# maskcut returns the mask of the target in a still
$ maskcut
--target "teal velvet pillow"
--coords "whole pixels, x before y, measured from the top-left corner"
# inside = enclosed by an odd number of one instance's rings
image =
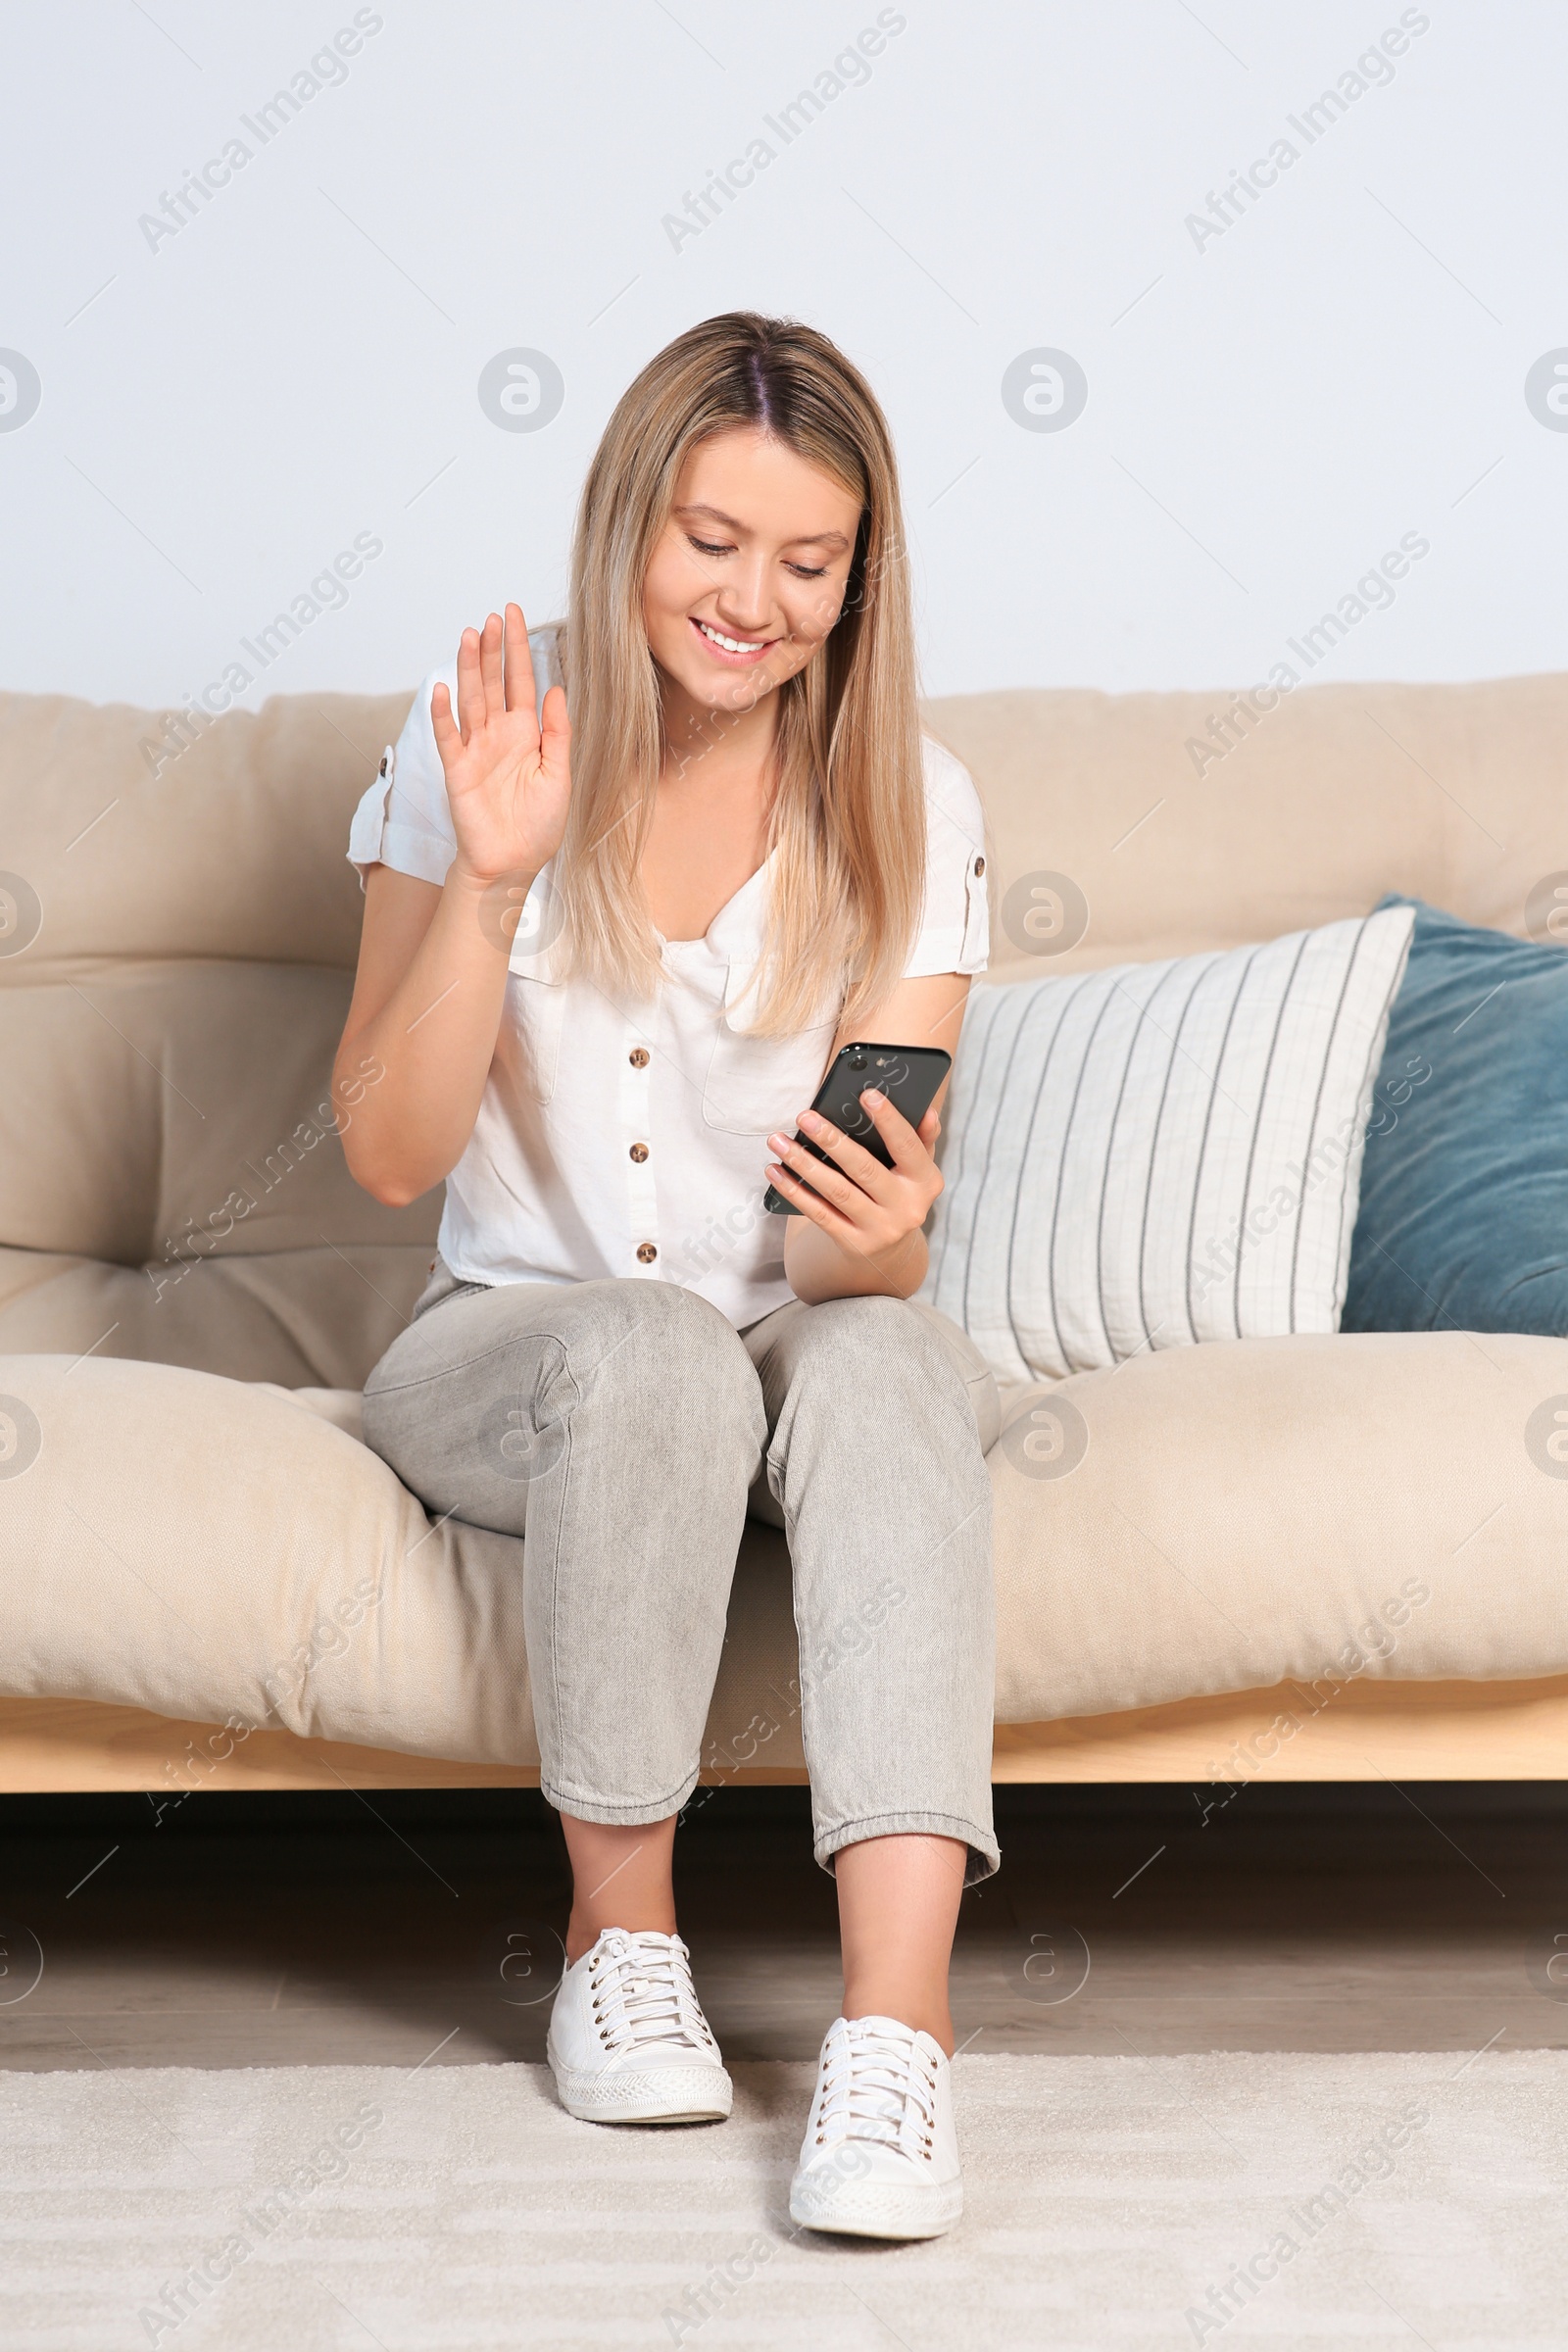
[[[1568,952],[1471,925],[1435,907],[1393,894],[1382,905],[1415,904],[1416,916],[1408,962],[1395,1002],[1372,1108],[1341,1328],[1348,1332],[1459,1328],[1568,1336]]]

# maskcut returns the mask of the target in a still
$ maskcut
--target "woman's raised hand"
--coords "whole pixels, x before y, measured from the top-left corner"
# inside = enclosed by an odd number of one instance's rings
[[[458,710],[455,717],[445,683],[435,686],[430,714],[444,773],[458,848],[457,864],[467,878],[485,887],[525,873],[531,881],[556,853],[564,834],[569,798],[569,726],[564,692],[552,686],[539,710],[525,621],[520,608],[512,602],[503,619],[492,612],[481,631],[464,630],[458,658]]]

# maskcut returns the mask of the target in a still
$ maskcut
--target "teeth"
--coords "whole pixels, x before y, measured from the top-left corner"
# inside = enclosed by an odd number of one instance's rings
[[[697,624],[702,632],[720,647],[733,653],[738,653],[758,650],[765,641],[747,641],[737,640],[723,634],[710,625],[699,620]]]

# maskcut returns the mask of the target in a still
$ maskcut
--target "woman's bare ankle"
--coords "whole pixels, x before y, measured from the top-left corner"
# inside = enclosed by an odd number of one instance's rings
[[[590,1950],[606,1929],[614,1928],[631,1933],[650,1931],[669,1936],[677,1932],[672,1891],[662,1903],[602,1901],[583,1907],[574,1902],[564,1938],[567,1963],[573,1964]]]
[[[903,1833],[858,1842],[841,1850],[835,1859],[844,1956],[845,2017],[884,2016],[931,2035],[951,2057],[954,2041],[948,1990],[950,1957],[967,1858],[965,1845],[942,1836]]]
[[[870,2016],[888,2017],[915,2032],[928,2033],[950,2058],[954,2053],[955,2035],[946,1989],[941,1994],[895,1980],[881,1981],[871,1978],[846,1986],[842,2013],[849,2020]]]
[[[672,1935],[676,1930],[671,1869],[674,1818],[647,1825],[610,1825],[587,1823],[563,1814],[562,1821],[573,1872],[573,1900],[565,1940],[566,1960],[572,1965],[590,1950],[607,1928]]]

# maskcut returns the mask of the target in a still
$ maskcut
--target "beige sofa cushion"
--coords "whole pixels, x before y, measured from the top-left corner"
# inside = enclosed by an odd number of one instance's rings
[[[1515,1679],[1568,1671],[1568,1477],[1551,1474],[1526,1441],[1531,1414],[1568,1388],[1568,1342],[1508,1334],[1406,1333],[1214,1342],[1007,1394],[1003,1433],[992,1452],[999,1604],[999,1720],[1094,1714],[1318,1677]]]
[[[162,1365],[32,1355],[0,1358],[0,1399],[21,1399],[42,1441],[20,1474],[0,1445],[0,1696],[74,1696],[140,1707],[180,1720],[229,1725],[232,1738],[263,1726],[432,1757],[521,1765],[537,1764],[522,1626],[520,1543],[451,1519],[435,1526],[387,1466],[357,1440],[358,1396],[327,1391],[290,1393]],[[800,1764],[788,1554],[781,1533],[749,1522],[704,1759],[720,1763],[738,1747],[768,1762]]]
[[[992,833],[993,980],[1231,947],[1363,912],[1389,889],[1422,897],[1471,920],[1519,933],[1531,885],[1568,865],[1568,804],[1561,787],[1563,743],[1568,734],[1568,675],[1451,684],[1302,684],[1260,718],[1233,727],[1237,747],[1199,773],[1191,745],[1236,706],[1233,692],[1110,695],[1088,691],[1022,691],[947,699],[929,707],[929,723],[975,774]],[[1009,941],[999,914],[1010,883],[1037,869],[1066,873],[1088,897],[1090,924],[1080,943],[1047,966]]]
[[[219,722],[154,775],[143,748],[160,734],[154,714],[54,697],[0,696],[0,831],[6,867],[26,879],[42,909],[37,936],[0,958],[0,1347],[144,1357],[291,1385],[359,1386],[402,1324],[428,1269],[441,1193],[399,1211],[374,1201],[350,1179],[326,1100],[331,1061],[349,1001],[363,901],[344,855],[350,813],[409,698],[292,697]]]
[[[287,1389],[309,1386],[356,1387],[404,1324],[430,1267],[429,1247],[350,1241],[340,1245],[252,1253],[225,1251],[156,1292],[151,1285],[169,1269],[129,1267],[61,1253],[0,1250],[0,1342],[8,1350],[97,1354],[189,1366],[240,1380],[271,1379]]]
[[[232,712],[217,720],[175,759],[158,759],[168,714],[49,695],[0,694],[0,791],[4,796],[7,862],[27,877],[42,904],[42,928],[25,956],[31,977],[75,978],[111,959],[134,964],[266,962],[353,971],[363,904],[357,878],[345,860],[349,816],[410,708],[411,692],[380,696],[302,695],[269,699],[259,713]]]

